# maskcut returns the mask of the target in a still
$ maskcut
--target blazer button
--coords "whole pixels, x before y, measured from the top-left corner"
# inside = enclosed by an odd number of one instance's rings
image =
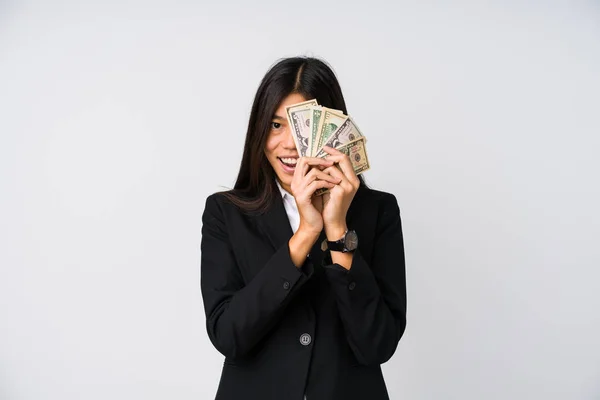
[[[309,345],[311,342],[311,336],[307,333],[305,333],[300,336],[300,343],[305,346]]]
[[[355,288],[356,284],[353,280],[352,283],[351,281],[348,287],[349,290],[353,290]]]
[[[283,284],[283,288],[286,290],[288,290],[290,286],[290,283],[287,281],[286,280]]]

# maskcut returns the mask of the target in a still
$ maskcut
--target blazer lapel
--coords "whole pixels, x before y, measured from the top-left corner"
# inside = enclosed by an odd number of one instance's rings
[[[273,247],[277,250],[292,237],[293,232],[283,204],[283,200],[278,191],[273,204],[265,214],[257,216],[257,222],[262,232],[267,236]]]

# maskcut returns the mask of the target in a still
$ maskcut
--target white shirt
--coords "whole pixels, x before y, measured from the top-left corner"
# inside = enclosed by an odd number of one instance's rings
[[[282,187],[278,180],[275,180],[281,194],[283,200],[284,206],[286,212],[292,229],[295,234],[298,229],[300,220],[299,212],[294,197]]]
[[[300,219],[299,212],[294,197],[282,187],[276,178],[276,183],[278,187],[282,197],[285,210],[289,220],[291,226],[294,233],[298,230]],[[307,400],[306,393],[304,396],[304,400]]]

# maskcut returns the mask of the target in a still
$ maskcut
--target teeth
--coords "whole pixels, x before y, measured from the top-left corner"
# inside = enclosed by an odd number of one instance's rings
[[[295,158],[280,158],[284,163],[294,165],[297,163],[297,159]]]

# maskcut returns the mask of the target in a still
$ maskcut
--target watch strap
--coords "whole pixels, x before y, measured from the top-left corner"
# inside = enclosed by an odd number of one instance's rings
[[[338,251],[343,252],[346,250],[345,247],[345,241],[346,235],[349,231],[347,229],[341,239],[334,241],[327,241],[327,247],[332,251]]]

